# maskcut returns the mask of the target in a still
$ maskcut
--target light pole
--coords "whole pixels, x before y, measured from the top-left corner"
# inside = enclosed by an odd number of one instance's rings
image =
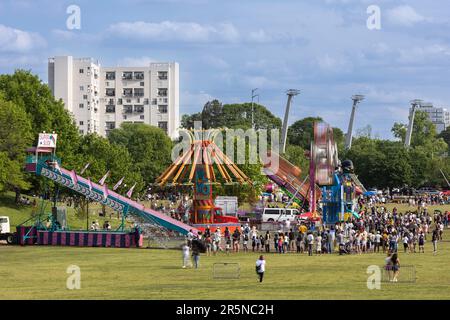
[[[300,94],[300,90],[294,89],[290,89],[286,91],[286,93],[288,97],[285,112],[282,130],[282,138],[281,153],[285,154],[285,152],[287,141],[288,121],[290,108],[292,100],[293,97],[299,94]]]
[[[355,114],[357,105],[363,100],[364,100],[364,96],[362,95],[353,95],[352,97],[353,103],[351,115],[350,119],[347,133],[346,138],[346,142],[345,147],[347,151],[351,148],[352,142],[353,127]]]
[[[253,90],[252,88],[251,105],[251,113],[252,129],[255,129],[254,114],[254,98],[257,97],[259,98],[259,94],[255,93],[258,89],[259,88],[254,88]]]
[[[409,122],[405,139],[405,147],[408,149],[410,147],[412,134],[413,127],[415,115],[416,108],[421,106],[423,102],[423,101],[419,99],[415,99],[410,102],[411,104],[411,106],[409,118]]]

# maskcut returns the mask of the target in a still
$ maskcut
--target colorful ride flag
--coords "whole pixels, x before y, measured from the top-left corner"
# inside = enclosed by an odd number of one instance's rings
[[[81,170],[80,175],[82,175],[87,169],[90,165],[90,163],[87,163],[83,169]]]
[[[77,176],[75,170],[71,170],[73,171],[69,171],[71,172],[69,173],[73,184],[76,185],[78,184],[78,181]]]
[[[131,196],[136,185],[136,182],[130,189],[127,193],[128,194],[126,194],[128,198],[131,198]]]
[[[92,186],[93,188],[92,183],[90,179],[89,177],[88,179],[88,183],[89,191],[92,191]]]
[[[103,196],[105,200],[107,198],[109,193],[108,194],[108,189],[106,184],[103,184]]]
[[[61,175],[61,170],[58,162],[56,161],[54,161],[54,167]]]
[[[116,184],[113,188],[113,191],[115,191],[122,183],[124,179],[124,177],[122,177]]]
[[[110,171],[108,169],[108,171],[102,178],[99,182],[100,185],[104,185],[105,181],[109,175]]]

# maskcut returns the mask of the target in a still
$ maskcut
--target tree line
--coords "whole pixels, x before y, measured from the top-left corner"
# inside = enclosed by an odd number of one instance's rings
[[[393,188],[430,186],[444,188],[448,187],[441,171],[446,175],[450,174],[450,159],[447,155],[450,143],[450,127],[438,135],[434,124],[429,119],[425,112],[417,111],[412,132],[411,146],[407,149],[404,145],[407,125],[402,123],[394,123],[392,129],[395,140],[390,140],[372,136],[372,129],[370,125],[356,131],[350,150],[345,150],[345,135],[341,129],[333,128],[334,138],[338,147],[340,160],[349,159],[353,161],[356,173],[361,181],[366,187],[387,188]],[[248,129],[252,127],[252,107],[254,111],[254,120],[255,129],[270,129],[275,128],[281,130],[281,120],[270,112],[267,108],[259,104],[244,103],[240,104],[222,104],[218,99],[206,103],[202,111],[189,115],[184,115],[182,119],[182,126],[186,128],[194,127],[194,121],[201,121],[203,128],[218,128],[222,127]],[[291,123],[288,129],[288,135],[285,158],[302,169],[302,175],[307,176],[309,168],[309,160],[305,153],[309,151],[313,132],[313,122],[318,121],[327,121],[319,117],[308,117]],[[259,175],[259,170],[253,168],[253,172]],[[250,175],[253,180],[258,177]]]

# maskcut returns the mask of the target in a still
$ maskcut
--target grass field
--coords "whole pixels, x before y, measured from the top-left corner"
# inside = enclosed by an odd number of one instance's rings
[[[201,256],[201,269],[181,269],[181,252],[174,250],[94,248],[35,246],[24,247],[0,245],[0,299],[271,299],[450,299],[450,241],[450,230],[446,230],[443,242],[439,243],[439,253],[434,256],[431,251],[431,242],[426,243],[426,254],[400,254],[401,264],[415,266],[417,279],[415,283],[382,283],[381,290],[368,290],[366,284],[368,275],[365,271],[369,265],[383,266],[385,255],[375,254],[344,256],[334,255],[313,256],[290,254],[270,254],[266,255],[267,267],[264,283],[258,284],[254,270],[254,264],[258,254],[254,253],[226,255],[222,254],[212,257]],[[12,227],[30,217],[32,209],[28,207],[17,207],[13,202],[12,193],[0,197],[0,215],[10,216]],[[212,277],[213,263],[235,262],[240,264],[241,271],[239,280],[217,280]],[[69,276],[66,272],[68,265],[78,265],[81,270],[81,290],[70,290],[66,289],[66,281]],[[72,228],[84,228],[85,220],[77,217],[72,209],[68,209],[68,217]],[[395,205],[403,213],[409,208],[404,205]],[[438,206],[439,211],[450,210],[450,206]],[[430,207],[428,211],[433,212],[434,207]]]
[[[0,299],[450,299],[450,242],[444,240],[450,236],[447,230],[443,241],[439,243],[439,251],[437,255],[432,255],[430,242],[426,244],[426,254],[400,254],[401,265],[415,265],[417,278],[415,283],[382,283],[380,290],[369,290],[366,285],[367,279],[366,269],[370,265],[383,265],[385,256],[381,254],[351,255],[347,256],[331,255],[313,256],[290,254],[266,254],[267,268],[264,283],[258,284],[254,270],[254,264],[258,254],[254,253],[222,254],[212,257],[201,256],[201,265],[199,269],[181,269],[181,252],[174,250],[142,249],[87,248],[36,246],[23,247],[0,245]],[[213,263],[238,262],[241,269],[240,280],[217,280],[212,277]],[[79,266],[81,271],[81,289],[77,290],[66,289],[67,267],[73,264]]]

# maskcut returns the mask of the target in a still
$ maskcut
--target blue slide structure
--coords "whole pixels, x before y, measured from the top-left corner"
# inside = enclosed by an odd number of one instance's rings
[[[27,171],[36,173],[36,175],[44,177],[51,180],[101,204],[106,205],[119,212],[125,217],[129,214],[135,215],[141,217],[144,221],[161,226],[169,230],[185,235],[191,230],[193,233],[197,233],[197,229],[187,224],[181,222],[157,211],[147,208],[143,205],[137,202],[127,198],[113,191],[108,190],[106,186],[99,185],[88,180],[78,175],[74,171],[70,171],[61,167],[57,169],[49,162],[49,158],[39,158],[39,161],[34,160],[35,165],[31,167],[27,164]]]

